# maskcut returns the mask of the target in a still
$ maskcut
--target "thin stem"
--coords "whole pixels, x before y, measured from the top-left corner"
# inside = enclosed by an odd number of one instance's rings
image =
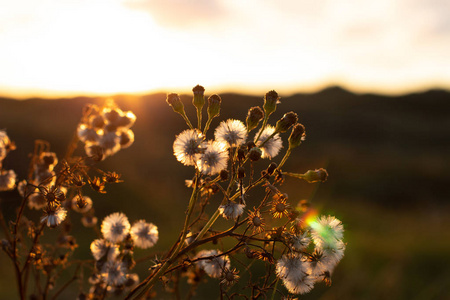
[[[257,140],[258,141],[265,127],[266,127],[269,116],[270,115],[266,115],[263,121],[262,127],[261,128],[256,139],[255,140],[255,144]]]
[[[287,160],[291,153],[291,149],[288,149],[285,154],[282,160],[278,166],[277,169],[281,169],[281,168]]]
[[[194,129],[190,121],[184,112],[183,114],[181,114],[184,119],[186,122],[190,129]]]
[[[197,170],[194,187],[189,204],[188,211],[186,216],[184,225],[181,237],[178,242],[178,245],[173,252],[168,260],[166,260],[156,273],[155,273],[145,280],[143,282],[147,281],[144,288],[134,299],[141,298],[153,285],[166,270],[170,267],[177,257],[178,254],[181,249],[186,238],[189,222],[194,207],[197,199],[198,193],[198,189],[200,174]],[[132,295],[138,289],[134,289],[125,299],[129,299]],[[141,284],[136,288],[141,287]]]
[[[206,133],[208,130],[213,119],[214,118],[208,117],[208,119],[205,126],[203,133],[204,137],[206,134]]]
[[[197,107],[197,114],[198,124],[198,128],[201,132],[202,115],[202,111],[201,109]]]

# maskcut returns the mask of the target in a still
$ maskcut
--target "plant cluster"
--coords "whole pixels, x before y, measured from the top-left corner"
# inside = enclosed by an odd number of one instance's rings
[[[99,228],[92,198],[84,194],[88,187],[99,193],[105,193],[107,185],[122,182],[119,174],[99,169],[97,163],[131,145],[135,139],[131,128],[137,117],[131,112],[124,112],[111,101],[107,101],[103,106],[89,105],[85,108],[74,138],[64,158],[59,160],[45,141],[36,141],[27,179],[17,183],[17,190],[23,198],[15,219],[8,227],[2,213],[0,219],[5,235],[1,246],[13,263],[20,298],[24,299],[30,295],[40,299],[57,298],[74,282],[80,282],[79,299],[101,299],[113,295],[120,295],[126,299],[149,298],[155,296],[158,284],[181,300],[183,281],[190,286],[184,294],[188,298],[195,296],[198,287],[208,278],[216,279],[221,298],[292,298],[296,295],[308,293],[319,282],[331,283],[331,274],[344,255],[343,228],[342,222],[332,216],[320,215],[305,199],[294,206],[282,189],[285,178],[292,177],[312,182],[325,182],[328,175],[325,169],[308,170],[304,173],[287,172],[283,168],[294,149],[300,146],[305,139],[305,127],[299,123],[297,113],[289,112],[271,126],[270,117],[277,108],[280,98],[274,90],[265,95],[263,105],[250,108],[245,122],[234,119],[222,120],[212,133],[209,132],[213,119],[219,117],[222,101],[220,95],[212,95],[205,101],[204,88],[199,85],[193,88],[193,103],[197,113],[197,126],[193,126],[185,112],[183,103],[177,94],[169,94],[166,101],[186,122],[187,128],[175,137],[173,152],[178,162],[193,169],[193,177],[185,183],[192,190],[182,228],[172,247],[161,255],[149,254],[154,262],[143,280],[133,271],[137,260],[134,256],[134,248],[146,249],[155,245],[159,238],[158,226],[141,219],[131,223],[123,212],[112,213],[103,219]],[[71,231],[72,219],[79,217],[84,227],[92,228],[98,236],[90,245],[93,259],[79,260],[73,258],[74,251],[79,246]],[[0,168],[0,192],[16,188],[16,173]],[[0,131],[0,163],[15,147],[5,132]],[[75,270],[71,279],[59,286],[58,278],[63,271],[74,266]],[[58,232],[56,243],[45,243],[41,237],[52,228]],[[27,209],[42,211],[41,219],[33,220],[24,216]],[[280,162],[274,162],[283,148],[283,136],[288,134],[287,145]],[[82,280],[89,271],[89,290],[83,290]],[[85,148],[82,155],[74,155],[79,144]],[[203,126],[202,117],[207,101],[207,119]],[[259,266],[265,268],[264,274],[251,271]],[[215,135],[213,140],[206,139],[208,135]],[[211,206],[220,201],[212,211]]]

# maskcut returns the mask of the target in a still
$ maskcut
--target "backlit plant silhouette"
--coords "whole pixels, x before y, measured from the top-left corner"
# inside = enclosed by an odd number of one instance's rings
[[[169,94],[166,101],[186,122],[187,129],[181,129],[173,144],[174,157],[183,165],[193,170],[192,178],[186,180],[186,185],[192,190],[182,228],[172,247],[161,255],[149,254],[154,263],[142,280],[132,271],[135,266],[134,248],[150,249],[160,239],[157,225],[145,220],[129,220],[125,212],[112,212],[101,221],[99,230],[93,204],[95,200],[83,194],[88,187],[103,194],[109,185],[121,182],[120,174],[99,169],[96,163],[131,145],[134,140],[133,125],[137,117],[131,112],[124,112],[110,100],[101,107],[92,104],[85,108],[75,136],[64,159],[58,159],[45,141],[36,141],[27,179],[16,184],[16,173],[11,170],[0,169],[0,192],[16,188],[23,198],[15,219],[9,226],[1,213],[1,222],[5,237],[2,241],[2,248],[13,263],[20,299],[32,296],[38,299],[57,298],[74,282],[88,277],[89,290],[81,290],[78,299],[102,299],[115,295],[126,299],[149,298],[158,293],[173,293],[177,299],[181,298],[180,282],[185,281],[190,286],[183,296],[192,298],[204,280],[211,278],[222,298],[291,298],[308,292],[321,282],[331,285],[331,274],[344,255],[343,228],[342,222],[332,216],[320,215],[306,200],[295,206],[281,188],[286,177],[314,182],[324,182],[328,175],[325,169],[308,170],[304,173],[293,173],[283,168],[290,155],[305,139],[305,129],[294,112],[289,112],[271,125],[270,117],[277,108],[279,97],[275,90],[265,94],[263,106],[250,108],[245,121],[230,119],[221,121],[213,132],[209,132],[213,119],[219,117],[222,101],[219,95],[211,95],[207,101],[207,120],[203,126],[204,88],[196,85],[192,102],[197,112],[197,126],[192,125],[177,94]],[[80,218],[83,226],[96,230],[98,237],[88,245],[78,245],[71,233],[72,218]],[[15,148],[5,131],[0,131],[0,162]],[[74,260],[72,255],[78,246],[90,248],[93,260]],[[63,285],[57,280],[62,271],[76,265],[73,277]],[[51,243],[44,243],[42,237],[48,230],[56,230],[59,236]],[[26,217],[28,209],[43,212],[39,220]],[[76,157],[76,147],[81,143],[85,149],[83,155]],[[252,272],[257,265],[264,266],[264,274]],[[207,140],[208,135],[214,136],[214,140]],[[210,214],[212,204],[216,206]]]

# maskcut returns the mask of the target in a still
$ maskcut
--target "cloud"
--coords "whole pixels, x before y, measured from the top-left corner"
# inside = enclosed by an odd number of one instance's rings
[[[229,13],[219,0],[193,0],[189,1],[183,0],[131,0],[124,3],[126,7],[143,11],[149,13],[156,22],[165,27],[168,27],[180,29],[185,29],[200,28],[208,25],[212,25],[222,20],[226,19]]]

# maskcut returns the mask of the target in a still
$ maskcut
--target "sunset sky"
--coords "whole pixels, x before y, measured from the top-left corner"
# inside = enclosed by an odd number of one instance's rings
[[[446,0],[309,0],[183,0],[0,0],[0,95],[18,97],[42,96],[47,97],[163,91],[185,92],[200,83],[210,92],[232,91],[250,93],[263,93],[271,88],[285,94],[296,92],[312,92],[329,85],[340,85],[357,92],[374,92],[390,94],[406,93],[431,88],[450,88],[450,2]]]

